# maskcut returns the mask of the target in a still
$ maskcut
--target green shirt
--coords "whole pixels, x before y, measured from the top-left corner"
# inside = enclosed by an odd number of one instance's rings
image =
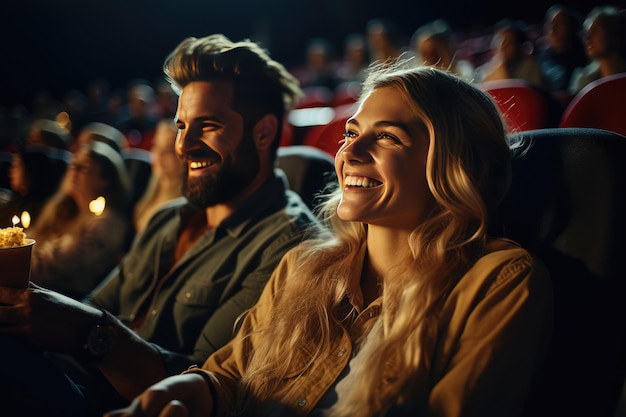
[[[209,355],[228,342],[234,335],[234,327],[240,315],[254,305],[274,269],[287,250],[299,243],[312,225],[316,224],[314,216],[296,193],[285,188],[281,179],[275,178],[266,184],[234,213],[215,229],[207,231],[175,265],[174,256],[178,235],[195,210],[182,198],[155,214],[144,231],[136,240],[120,266],[89,298],[88,302],[97,307],[106,309],[128,324],[134,321],[142,305],[147,313],[145,322],[135,330],[142,338],[154,344],[161,353],[167,371],[172,374],[178,373],[193,364],[202,364]]]

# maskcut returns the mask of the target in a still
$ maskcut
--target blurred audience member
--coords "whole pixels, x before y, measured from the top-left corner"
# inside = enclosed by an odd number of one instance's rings
[[[567,92],[570,84],[573,71],[579,67],[584,67],[587,63],[587,58],[579,32],[581,28],[581,23],[574,11],[568,7],[560,4],[555,4],[546,11],[544,22],[544,37],[540,40],[544,43],[538,47],[537,58],[541,68],[547,90],[553,92]]]
[[[174,118],[176,111],[178,101],[178,97],[170,85],[166,80],[162,79],[157,81],[156,94],[156,114],[159,119],[168,118]]]
[[[303,108],[325,106],[331,106],[334,98],[334,91],[340,82],[338,77],[335,72],[335,52],[334,47],[328,39],[324,38],[312,38],[307,42],[305,50],[305,61],[303,66],[297,67],[291,71],[298,80],[302,89],[303,95],[299,100],[297,104],[297,108]]]
[[[126,136],[130,147],[136,147],[149,150],[151,146],[154,133],[158,119],[155,114],[156,102],[155,92],[153,88],[147,81],[141,80],[135,80],[128,89],[127,100],[127,113],[116,123],[116,127]]]
[[[376,18],[368,21],[366,25],[366,32],[369,51],[371,61],[383,63],[389,62],[395,62],[398,57],[406,50],[401,32],[396,23],[388,19]]]
[[[64,95],[62,101],[62,110],[65,115],[65,123],[61,126],[66,128],[74,138],[82,127],[86,116],[86,96],[79,90],[71,87]],[[57,115],[56,121],[59,122],[60,115]]]
[[[539,86],[543,86],[543,78],[539,64],[534,57],[527,52],[525,48],[529,45],[526,33],[526,27],[523,23],[507,19],[503,19],[494,26],[494,35],[492,43],[492,50],[493,56],[488,62],[480,66],[476,70],[476,81],[480,82],[496,80],[513,79],[522,79]]]
[[[141,232],[145,227],[152,216],[164,203],[182,196],[183,179],[186,171],[186,164],[177,157],[175,150],[175,143],[178,130],[173,119],[161,119],[157,126],[151,150],[151,158],[152,174],[145,192],[134,207],[133,221],[136,234]]]
[[[69,131],[65,128],[61,126],[53,120],[47,119],[37,119],[31,124],[26,141],[26,146],[46,146],[66,150],[70,148],[73,139]]]
[[[361,83],[365,80],[370,61],[371,63],[366,36],[360,33],[349,33],[344,40],[344,47],[343,56],[337,68],[337,74],[342,82],[355,82]]]
[[[75,135],[83,129],[88,123],[98,122],[110,124],[114,124],[117,120],[116,116],[109,108],[109,101],[111,97],[111,89],[108,81],[101,78],[95,78],[88,84],[84,98],[85,102],[83,111],[80,118],[74,114],[70,113],[73,123]]]
[[[297,74],[300,84],[302,88],[313,87],[325,87],[333,91],[339,82],[336,72],[335,64],[336,52],[332,43],[326,38],[317,37],[310,39],[307,43],[306,47],[305,66],[302,71]]]
[[[472,64],[465,60],[460,60],[456,59],[456,48],[453,37],[453,33],[450,27],[446,21],[442,19],[437,19],[418,28],[413,35],[411,39],[410,45],[413,51],[417,56],[419,65],[423,65],[432,66],[450,72],[463,78],[469,81],[473,80],[474,69]]]
[[[10,226],[14,215],[21,217],[22,212],[26,211],[31,218],[37,219],[45,203],[56,191],[65,172],[70,156],[70,152],[52,148],[39,146],[23,148],[12,155],[12,160],[8,174],[10,182],[10,199],[0,205],[0,227]]]
[[[106,275],[120,260],[130,232],[130,225],[125,212],[129,181],[121,154],[102,141],[95,141],[90,144],[83,145],[75,152],[58,191],[43,208],[39,217],[33,219],[33,226],[27,234],[38,241],[32,252],[31,281],[58,291],[74,298],[81,298],[97,286]]]
[[[78,134],[75,142],[72,147],[72,150],[76,150],[85,144],[88,144],[94,141],[101,141],[107,143],[114,149],[119,152],[123,149],[127,148],[128,144],[125,136],[120,130],[108,124],[99,122],[92,122],[83,127],[83,128]]]
[[[587,16],[584,23],[585,37],[585,46],[587,55],[591,61],[586,67],[575,69],[570,86],[570,93],[575,94],[588,84],[603,77],[626,72],[626,12],[609,5],[595,7]]]

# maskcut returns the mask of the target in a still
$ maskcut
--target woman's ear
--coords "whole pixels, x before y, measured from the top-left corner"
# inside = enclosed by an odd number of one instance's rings
[[[278,127],[278,120],[276,116],[272,114],[267,114],[258,121],[256,123],[253,130],[253,136],[255,144],[258,150],[266,150],[270,149],[272,144],[276,138]]]

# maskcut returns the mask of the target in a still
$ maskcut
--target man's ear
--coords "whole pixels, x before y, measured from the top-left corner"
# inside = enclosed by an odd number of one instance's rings
[[[278,126],[278,120],[276,116],[272,114],[267,114],[258,121],[256,123],[253,130],[253,136],[255,144],[258,150],[269,150],[276,137]]]

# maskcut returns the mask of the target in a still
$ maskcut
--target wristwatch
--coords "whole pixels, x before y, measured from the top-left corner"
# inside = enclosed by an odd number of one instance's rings
[[[82,347],[84,352],[90,360],[97,362],[112,350],[117,336],[117,329],[109,313],[103,309],[101,319],[93,326],[89,330],[86,336],[85,341]]]

